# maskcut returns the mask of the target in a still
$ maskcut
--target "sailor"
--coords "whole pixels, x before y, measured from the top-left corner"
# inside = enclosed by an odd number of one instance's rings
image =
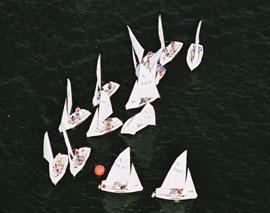
[[[125,184],[121,184],[120,187],[121,190],[126,189],[126,185]]]
[[[146,65],[146,61],[145,63],[143,59],[142,58],[141,64]]]
[[[108,90],[111,90],[112,88],[112,82],[109,82],[108,85]]]
[[[69,119],[68,123],[73,124],[76,122],[76,119],[74,115],[72,115],[70,121]]]
[[[112,124],[112,119],[110,118],[109,117],[106,121],[106,128],[108,131],[111,130],[112,126],[111,122]]]
[[[192,48],[191,55],[191,59],[192,61],[195,55],[195,48],[196,47]]]
[[[171,43],[171,47],[172,55],[175,51],[175,45],[174,47],[175,42],[174,41],[171,41],[170,45]]]
[[[80,118],[81,110],[79,106],[75,109],[75,113],[76,119],[80,120]]]

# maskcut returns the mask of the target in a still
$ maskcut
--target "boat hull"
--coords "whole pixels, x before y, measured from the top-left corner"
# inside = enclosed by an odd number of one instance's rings
[[[198,47],[198,53],[196,58],[195,59],[192,55],[192,51],[195,49],[195,45],[196,44],[192,43],[189,48],[188,51],[186,59],[188,65],[191,71],[192,71],[197,67],[198,67],[202,60],[204,50],[203,52],[203,46],[199,44]]]
[[[168,63],[178,54],[181,49],[183,45],[183,43],[181,42],[175,41],[174,45],[175,47],[175,51],[172,51],[172,46],[170,43],[166,48],[161,54],[160,60],[159,61],[162,66],[163,66]]]
[[[155,194],[154,192],[155,197],[162,199],[171,200],[182,200],[195,199],[197,198],[197,194],[193,192],[182,194],[184,193],[180,194],[176,193],[178,192],[172,193],[169,192],[172,190],[168,189],[164,189],[158,188],[157,190],[156,188]]]
[[[79,125],[85,121],[91,114],[88,110],[82,109],[81,108],[81,112],[82,112],[80,116],[80,119],[75,121],[74,123],[71,123],[71,117],[76,115],[74,114],[77,112],[75,112],[69,116],[68,121],[63,124],[61,123],[58,130],[60,131],[58,132],[62,132],[63,131],[62,129],[62,125],[64,126],[65,130],[68,130],[73,128]]]
[[[107,134],[114,131],[123,125],[122,121],[119,119],[115,117],[114,118],[110,118],[112,119],[112,124],[111,122],[112,128],[109,130],[107,129],[105,125],[105,123],[100,129],[96,129],[92,131],[87,132],[86,136],[89,137],[100,136],[106,134]]]
[[[83,157],[83,161],[80,163],[78,158],[74,156],[73,159],[70,159],[70,170],[71,174],[75,177],[78,173],[78,172],[82,170],[82,169],[85,165],[89,157],[91,152],[91,148],[87,147],[83,147],[78,150],[79,151],[79,155],[82,159]]]
[[[137,187],[130,189],[129,188],[121,189],[120,188],[118,189],[114,188],[111,186],[106,185],[106,182],[104,181],[102,181],[102,183],[100,187],[101,190],[104,191],[114,193],[131,193],[138,192],[143,190],[143,187]]]
[[[49,165],[49,172],[51,180],[55,185],[59,182],[64,175],[66,171],[68,164],[68,155],[59,153],[53,160],[52,164]],[[59,163],[60,165],[57,164]]]

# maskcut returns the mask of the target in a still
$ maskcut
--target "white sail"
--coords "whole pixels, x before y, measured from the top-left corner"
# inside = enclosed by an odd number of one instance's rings
[[[98,130],[98,114],[99,108],[96,109],[96,110],[93,118],[89,128],[86,134],[88,138],[89,137],[97,130]]]
[[[124,124],[121,129],[121,134],[128,134],[135,135],[137,131],[138,122],[139,114],[137,114],[127,120]]]
[[[156,68],[159,59],[160,59],[161,54],[163,50],[161,47],[155,54],[153,54],[149,61],[150,61],[150,64],[149,69],[151,73],[153,70],[155,75],[156,73],[156,69],[157,68],[153,69],[154,65]]]
[[[125,106],[126,109],[138,108],[144,105],[148,102],[152,102],[158,98],[160,97],[155,83],[155,79],[153,79],[151,74],[147,68],[143,66],[139,75],[139,79],[137,80],[136,81],[134,85],[130,96],[128,101]]]
[[[125,122],[121,130],[121,134],[128,134],[135,135],[136,133],[137,132],[144,128],[148,125],[156,125],[156,120],[155,111],[153,107],[150,103],[147,103],[143,109],[142,110],[142,111],[130,118]]]
[[[165,49],[165,43],[163,30],[161,18],[161,15],[159,15],[158,24],[158,32],[161,45],[161,48],[164,49]]]
[[[106,92],[102,91],[101,92],[101,101],[99,107],[98,125],[99,125],[107,118],[113,113],[113,111],[110,99]]]
[[[61,122],[58,129],[59,129],[59,132],[62,132],[62,129],[65,128],[65,124],[67,123],[68,119],[67,106],[67,102],[65,98],[65,100],[62,114]]]
[[[67,114],[69,115],[71,114],[72,106],[73,102],[72,104],[72,95],[71,84],[69,79],[67,79]]]
[[[157,65],[162,53],[163,49],[161,48],[150,58],[150,62],[149,71],[150,69],[151,76],[154,80],[155,81],[156,72],[157,68]]]
[[[156,125],[156,119],[154,107],[149,103],[147,103],[140,113],[139,116],[139,117],[141,124],[152,125]]]
[[[127,189],[130,191],[141,191],[143,190],[143,186],[142,185],[135,169],[134,165],[132,163],[131,171],[128,183],[127,185]]]
[[[163,183],[162,184],[161,188],[166,188],[168,189],[173,188],[180,189],[184,188],[186,178],[187,170],[187,151],[184,151],[175,161],[171,167]]]
[[[51,146],[48,134],[48,132],[45,132],[44,136],[43,145],[43,157],[50,163],[48,164],[52,164],[53,162],[53,155]]]
[[[70,142],[65,129],[63,129],[64,140],[68,151],[68,154],[72,156],[73,158],[74,156],[71,146]]]
[[[129,27],[130,26],[127,26],[129,34],[131,40],[132,46],[137,56],[139,63],[140,63],[143,57],[144,50],[143,48],[137,40],[133,33]]]
[[[98,105],[100,101],[100,97],[101,83],[101,56],[100,53],[97,61],[96,74],[97,79],[95,91],[92,102],[93,106],[94,106]]]
[[[200,30],[202,22],[202,20],[201,20],[198,25],[196,33],[195,42],[195,44],[199,44],[199,38]]]
[[[151,99],[155,99],[159,97],[159,93],[156,86],[155,81],[155,80],[149,71],[145,66],[141,66],[141,67],[138,80],[138,88],[139,96],[140,98],[143,97]]]
[[[182,194],[182,198],[181,198],[182,200],[187,199],[194,199],[198,197],[196,196],[198,196],[192,179],[191,174],[189,169],[188,168],[187,175],[185,184]]]
[[[197,28],[195,40],[195,53],[194,58],[197,59],[198,58],[199,50],[198,52],[199,44],[199,35],[202,21],[200,21]]]
[[[133,88],[128,101],[125,106],[125,107],[127,110],[133,108],[137,108],[140,102],[139,92],[138,90],[138,86],[137,79],[134,84]]]
[[[125,183],[127,184],[129,179],[130,173],[130,149],[129,147],[125,149],[125,150],[121,152],[114,162],[108,175],[106,181],[107,184],[111,186],[116,182]]]

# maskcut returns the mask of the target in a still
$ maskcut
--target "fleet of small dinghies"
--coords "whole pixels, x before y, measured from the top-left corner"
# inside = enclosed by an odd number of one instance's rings
[[[160,97],[157,86],[166,73],[165,65],[173,60],[180,51],[184,43],[177,41],[171,41],[166,47],[165,43],[161,15],[158,16],[158,34],[160,42],[160,48],[155,52],[149,51],[144,57],[144,49],[136,38],[129,26],[127,26],[132,48],[132,57],[135,70],[136,80],[128,100],[125,106],[126,110],[143,107],[141,111],[128,119],[124,124],[118,117],[109,117],[113,114],[112,104],[110,98],[121,86],[117,83],[110,81],[102,86],[101,83],[101,56],[99,53],[96,69],[96,75],[97,79],[92,104],[96,110],[86,135],[88,137],[100,136],[112,132],[122,126],[121,130],[121,134],[126,134],[135,135],[136,133],[149,125],[156,125],[156,117],[155,110],[151,103]],[[82,123],[90,116],[91,112],[85,109],[76,108],[72,114],[72,97],[71,84],[69,79],[67,79],[67,95],[64,104],[61,121],[58,130],[63,133],[64,139],[68,154],[64,154],[58,153],[54,158],[49,138],[47,131],[44,135],[43,144],[43,157],[49,162],[49,175],[52,182],[56,185],[65,174],[69,162],[70,165],[70,172],[75,177],[84,167],[90,155],[91,151],[91,147],[83,147],[73,150],[68,137],[67,130],[75,127]],[[161,186],[153,192],[152,197],[170,200],[176,200],[197,199],[197,195],[193,181],[187,163],[187,151],[184,151],[174,162],[169,171]],[[98,188],[104,191],[116,193],[128,193],[142,191],[143,187],[134,166],[130,161],[130,146],[119,154],[112,166],[106,179],[102,181]],[[186,58],[187,63],[191,71],[198,67],[201,62],[203,54],[203,47],[199,42],[199,35],[202,21],[200,21],[197,28],[195,42],[191,44],[188,50]]]
[[[184,151],[175,161],[168,172],[166,177],[161,186],[161,187],[157,188],[153,194],[152,193],[152,197],[155,197],[163,199],[174,200],[178,200],[195,199],[197,198],[197,194],[192,179],[190,172],[190,171],[187,167],[187,151]]]
[[[83,109],[81,109],[78,107],[76,108],[74,113],[71,113],[72,109],[72,95],[71,84],[69,79],[67,79],[67,98],[65,99],[61,122],[59,126],[59,132],[62,132],[64,127],[65,131],[66,130],[73,128],[77,126],[83,122],[89,117],[91,113],[87,110]]]
[[[108,175],[106,179],[102,181],[101,185],[99,185],[99,189],[103,190],[104,191],[116,193],[129,193],[134,192],[141,191],[144,189],[143,188],[140,181],[136,171],[134,165],[130,163],[130,147],[129,147],[122,151],[116,159],[110,170]]]

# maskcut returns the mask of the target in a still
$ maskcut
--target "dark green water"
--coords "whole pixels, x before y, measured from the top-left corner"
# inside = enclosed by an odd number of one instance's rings
[[[269,23],[270,5],[269,1],[234,0],[220,1],[211,0],[193,1],[116,0],[112,1],[72,0],[22,1],[11,0],[0,2],[0,43],[1,47],[0,110],[0,165],[1,171],[0,204],[1,212],[175,212],[211,212],[215,213],[228,212],[270,212],[270,206],[270,132],[270,86],[269,60],[270,34]],[[155,51],[160,47],[157,31],[158,14],[162,14],[165,41],[177,40],[184,43],[183,48],[174,60],[166,66],[167,71],[158,88],[162,98],[152,103],[156,111],[157,125],[148,127],[134,136],[120,135],[120,129],[108,135],[95,138],[86,138],[85,134],[90,124],[92,117],[74,130],[68,132],[73,147],[88,146],[92,148],[90,157],[84,169],[74,179],[68,169],[62,180],[55,186],[51,183],[48,173],[48,164],[42,156],[44,131],[49,131],[54,156],[59,152],[66,153],[66,148],[62,136],[58,132],[66,90],[66,78],[70,78],[72,84],[74,108],[78,105],[94,113],[91,103],[96,81],[95,70],[98,53],[102,53],[102,79],[106,82],[110,80],[120,83],[120,88],[112,98],[114,115],[125,121],[139,110],[126,111],[124,107],[130,94],[135,78],[131,52],[131,45],[126,26],[128,24],[146,51],[150,50]],[[198,195],[198,199],[179,203],[151,198],[151,194],[162,182],[175,158],[186,149],[188,150],[188,163]],[[129,145],[131,148],[131,156],[145,191],[131,194],[111,194],[96,189],[101,180],[106,178],[108,171],[117,155]],[[191,73],[188,68],[185,60],[188,47],[194,40],[196,28],[200,19],[203,20],[200,37],[200,41],[204,48],[204,55],[201,65]],[[97,178],[93,173],[95,164],[103,164],[107,169],[103,178]]]

